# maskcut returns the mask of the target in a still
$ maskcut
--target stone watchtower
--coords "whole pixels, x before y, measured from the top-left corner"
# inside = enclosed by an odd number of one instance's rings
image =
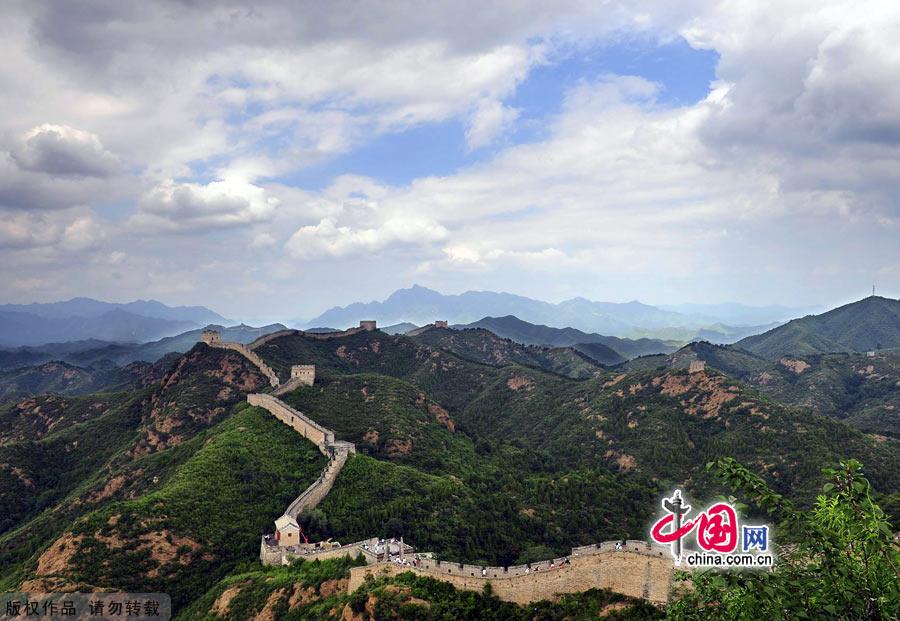
[[[315,365],[304,364],[306,365],[293,365],[291,368],[291,379],[299,380],[299,384],[313,386],[315,379]]]
[[[705,361],[699,360],[691,360],[689,368],[689,373],[693,374],[694,373],[703,372],[705,369]]]
[[[448,328],[448,321],[446,320],[436,320],[433,325],[437,328]]]
[[[377,325],[375,320],[364,320],[360,322],[359,327],[367,331],[373,331],[377,329]]]
[[[213,330],[203,330],[201,337],[201,341],[209,345],[217,345],[221,344],[221,335],[219,331]]]

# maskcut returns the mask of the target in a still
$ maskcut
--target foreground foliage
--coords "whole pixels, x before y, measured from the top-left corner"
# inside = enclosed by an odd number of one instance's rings
[[[829,479],[811,511],[800,511],[788,500],[773,492],[756,476],[732,459],[724,459],[710,465],[727,484],[743,491],[754,504],[778,520],[779,549],[776,568],[771,572],[724,573],[708,572],[693,575],[694,591],[668,609],[672,619],[896,619],[900,614],[900,550],[894,540],[891,525],[881,508],[873,502],[871,486],[861,473],[861,464],[853,460],[841,463],[839,468],[824,470]]]

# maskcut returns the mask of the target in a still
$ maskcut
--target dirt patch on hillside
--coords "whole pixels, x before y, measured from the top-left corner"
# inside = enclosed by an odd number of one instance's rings
[[[23,470],[16,466],[6,463],[2,463],[0,466],[0,470],[5,470],[9,472],[21,482],[23,486],[34,490],[34,482],[27,476]]]
[[[288,606],[290,610],[292,610],[298,607],[312,602],[318,599],[318,596],[314,588],[310,586],[304,586],[299,583],[295,583],[288,601]]]
[[[433,403],[429,403],[427,407],[429,413],[434,416],[437,422],[452,432],[455,432],[455,423],[451,418],[448,412],[443,408],[437,404]]]
[[[614,458],[621,472],[629,472],[635,469],[637,466],[636,460],[633,456],[613,450],[608,450],[604,455],[605,458],[610,459]]]
[[[373,446],[377,445],[379,437],[379,432],[373,429],[368,431],[363,437],[363,441]]]
[[[349,579],[345,578],[333,579],[324,581],[319,587],[319,595],[324,598],[339,593],[344,593],[347,591],[349,583]]]
[[[247,585],[248,581],[245,581],[228,587],[214,602],[210,610],[213,615],[225,617],[229,614],[231,601],[239,594],[243,587]]]
[[[268,597],[265,604],[260,612],[255,615],[254,621],[274,621],[275,615],[275,607],[284,596],[286,592],[285,588],[273,590]]]
[[[805,371],[810,368],[811,364],[799,359],[781,358],[779,362],[781,365],[787,368],[797,375],[801,374]]]
[[[65,573],[73,556],[79,548],[83,538],[82,536],[75,536],[70,533],[66,533],[59,538],[46,550],[41,555],[38,560],[35,572],[36,576],[45,576],[55,574]]]
[[[91,493],[87,499],[88,502],[95,503],[110,497],[120,490],[125,485],[127,478],[124,474],[120,474],[107,481],[103,488]]]
[[[411,439],[390,439],[385,444],[385,451],[388,457],[392,457],[407,456],[411,454],[413,446]]]
[[[615,385],[623,380],[628,376],[625,374],[620,374],[611,379],[612,380],[607,381],[603,384],[603,388],[607,388]]]
[[[516,391],[523,390],[528,392],[534,389],[535,384],[533,379],[525,376],[513,376],[508,379],[506,383],[509,389]]]
[[[671,397],[679,397],[692,393],[690,397],[679,401],[688,413],[706,418],[717,418],[723,405],[736,398],[739,394],[738,386],[726,385],[726,377],[719,375],[711,375],[705,372],[699,372],[687,375],[679,375],[667,374],[653,379],[653,385],[659,388],[661,394]]]

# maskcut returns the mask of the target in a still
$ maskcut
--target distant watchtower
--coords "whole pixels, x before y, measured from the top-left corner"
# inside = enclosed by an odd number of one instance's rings
[[[297,379],[301,384],[311,386],[314,384],[315,378],[315,365],[304,364],[306,365],[293,365],[291,368],[291,379]]]
[[[433,325],[437,328],[448,328],[448,321],[446,320],[436,320]]]
[[[360,322],[359,327],[367,331],[373,331],[377,329],[377,324],[375,320],[364,320]]]
[[[203,330],[201,337],[201,341],[206,344],[212,346],[221,344],[221,335],[219,331],[213,330]]]
[[[705,371],[705,361],[699,360],[691,360],[689,368],[689,373],[694,374],[692,373],[697,373]]]

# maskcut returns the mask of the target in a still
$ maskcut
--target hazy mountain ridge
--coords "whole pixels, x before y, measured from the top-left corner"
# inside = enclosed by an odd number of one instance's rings
[[[154,362],[171,353],[182,353],[188,351],[200,338],[202,331],[208,328],[220,331],[224,339],[231,342],[249,343],[261,336],[287,328],[282,324],[277,323],[258,327],[249,326],[242,324],[230,327],[212,324],[202,328],[144,343],[120,343],[94,339],[11,348],[0,348],[0,369],[10,369],[40,364],[56,360],[80,366],[90,366],[105,360],[120,365],[125,365],[135,361]]]
[[[211,323],[229,323],[226,319],[204,307],[170,307],[153,300],[140,300],[123,304],[104,302],[88,298],[74,298],[63,302],[24,304],[8,304],[0,306],[0,346],[39,346],[44,344],[95,339],[104,341],[129,343],[149,341],[173,335]]]
[[[395,291],[383,301],[359,302],[342,307],[336,306],[302,324],[306,326],[333,325],[344,327],[351,326],[364,319],[375,319],[384,325],[409,322],[418,325],[430,323],[437,319],[444,319],[456,324],[470,324],[484,317],[515,316],[527,322],[561,328],[569,327],[584,331],[620,337],[653,335],[654,331],[676,330],[688,340],[695,337],[700,329],[723,323],[720,318],[683,314],[634,301],[623,303],[597,302],[578,297],[555,304],[513,294],[484,291],[470,291],[456,295],[447,295],[416,285],[409,288]],[[718,330],[724,339],[729,339],[733,331],[736,339],[746,334],[724,325]],[[765,307],[755,310],[757,316],[764,316],[767,311]],[[778,306],[773,312],[784,313]],[[753,308],[740,305],[733,305],[747,309]]]
[[[137,300],[126,303],[112,303],[85,297],[77,297],[69,300],[49,303],[9,304],[0,305],[0,312],[21,312],[47,318],[92,317],[97,317],[113,310],[122,310],[132,314],[161,319],[189,321],[199,324],[216,323],[226,324],[231,322],[220,315],[203,306],[178,306],[172,307],[155,300]]]

